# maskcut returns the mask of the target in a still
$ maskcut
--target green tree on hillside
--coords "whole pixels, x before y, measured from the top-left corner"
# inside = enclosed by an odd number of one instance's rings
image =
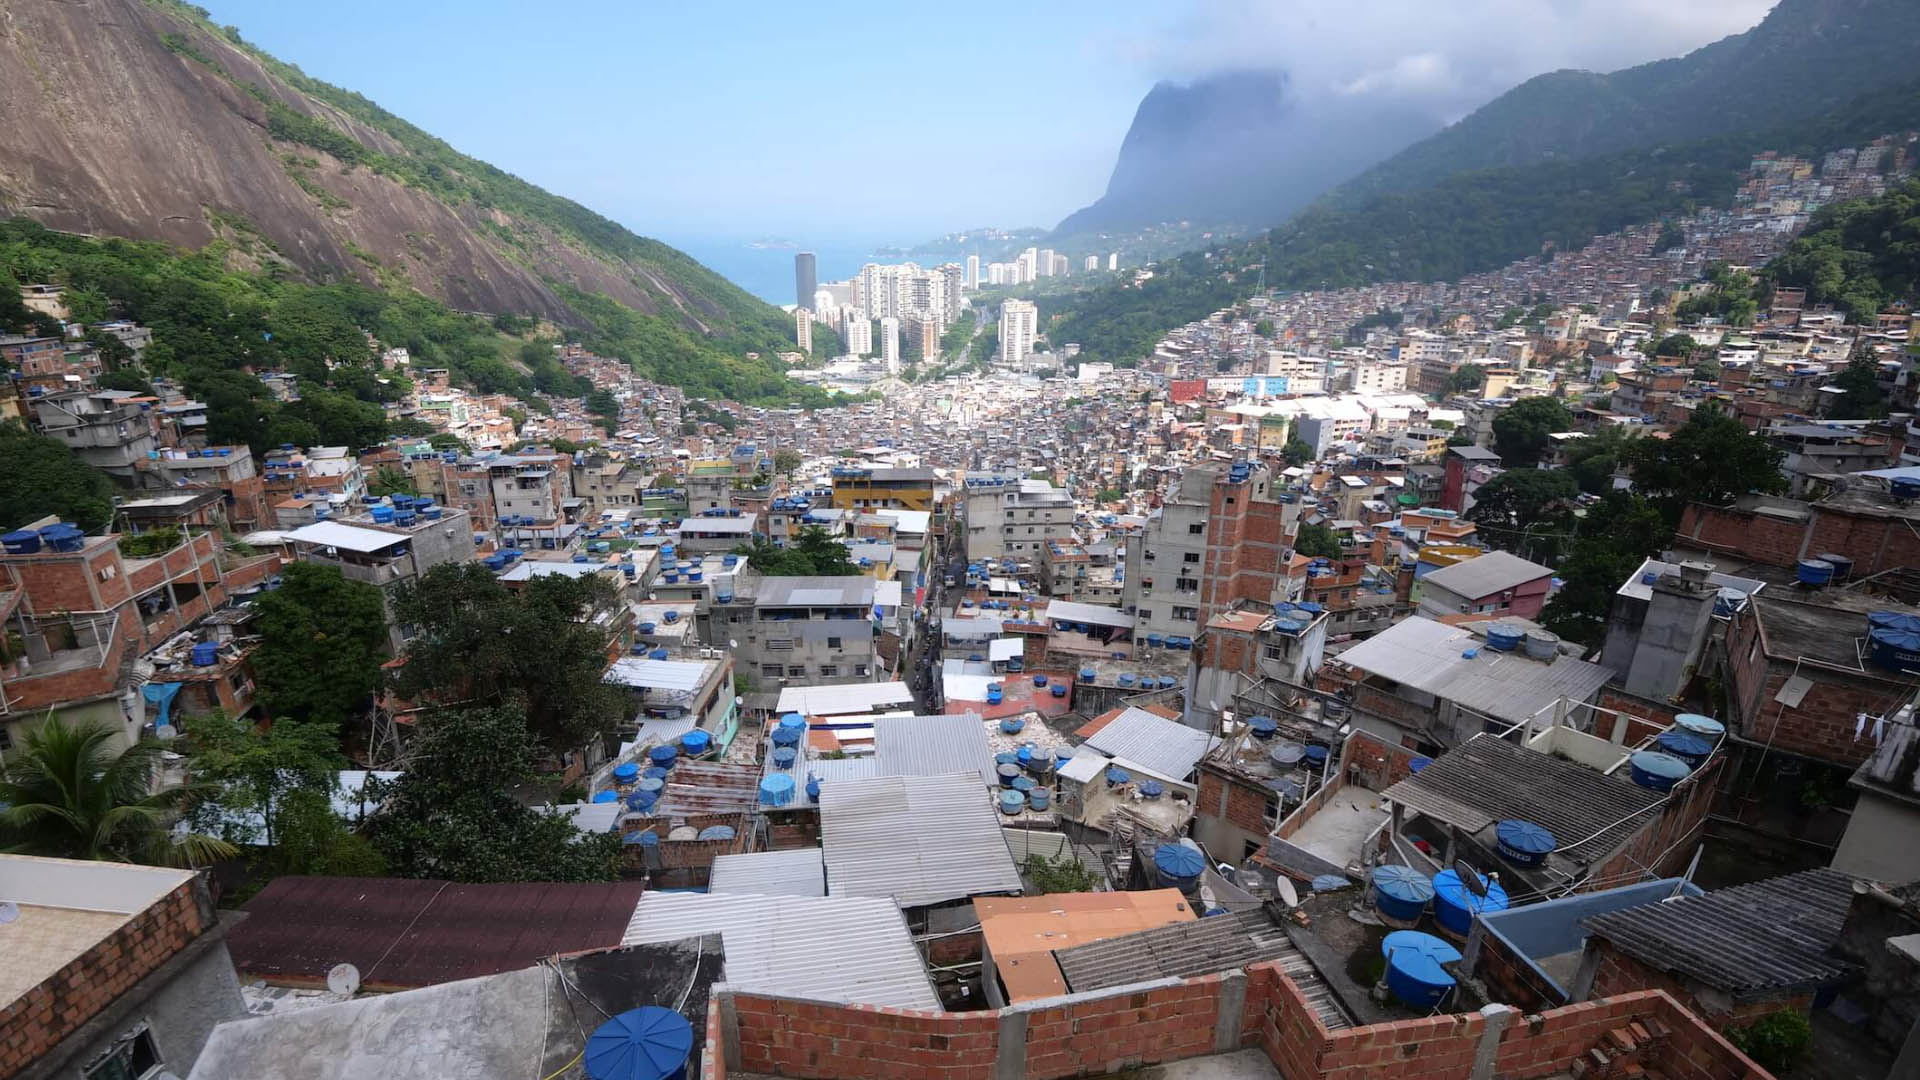
[[[227,823],[240,823],[239,830],[226,832],[221,838],[236,843],[252,842],[253,821],[259,821],[259,846],[272,847],[278,842],[282,805],[291,792],[304,790],[327,794],[335,783],[335,771],[343,766],[338,729],[334,724],[302,721],[286,717],[258,726],[245,719],[216,714],[195,718],[186,726],[184,746],[191,776],[210,793],[190,817],[196,826],[209,833],[219,833]]]
[[[743,555],[754,569],[767,576],[851,576],[861,574],[860,569],[850,558],[846,547],[817,526],[806,526],[786,547],[781,547],[762,537],[756,537],[748,544],[736,549],[736,553]]]
[[[381,808],[372,823],[372,841],[394,872],[403,876],[473,882],[553,881],[606,881],[615,878],[621,849],[620,837],[604,831],[582,833],[567,816],[528,806],[513,795],[514,788],[533,780],[538,743],[529,731],[527,718],[517,707],[502,705],[430,712],[418,725],[403,775],[391,782],[369,781],[368,794]]]
[[[53,439],[30,432],[15,420],[0,422],[0,530],[14,530],[49,514],[93,532],[106,527],[113,513],[113,488],[106,476],[78,459],[68,447]]]
[[[1281,449],[1281,457],[1287,466],[1294,467],[1306,465],[1316,459],[1316,454],[1312,446],[1299,438],[1290,436]]]
[[[254,602],[258,615],[253,628],[261,639],[251,658],[261,701],[269,715],[313,723],[342,724],[363,713],[379,683],[388,642],[386,615],[379,587],[346,579],[337,568],[297,561],[282,568],[282,587],[262,593]]]
[[[394,618],[414,631],[392,681],[397,691],[410,700],[515,711],[524,717],[530,730],[544,747],[555,754],[576,750],[623,718],[627,702],[624,693],[601,682],[609,645],[606,632],[590,614],[615,602],[611,587],[598,577],[535,576],[512,591],[478,562],[438,565],[417,581],[402,586],[393,597]]]
[[[1636,491],[1647,497],[1661,510],[1669,526],[1676,526],[1686,505],[1692,501],[1718,506],[1727,505],[1749,492],[1774,493],[1786,490],[1786,479],[1779,469],[1785,453],[1750,431],[1716,404],[1708,402],[1696,407],[1687,423],[1664,439],[1634,439],[1626,456]]]
[[[1550,434],[1571,430],[1573,423],[1572,415],[1559,400],[1543,397],[1524,398],[1500,412],[1493,419],[1494,448],[1508,466],[1528,466],[1536,463],[1548,447]]]
[[[1478,525],[1482,540],[1489,546],[1550,564],[1563,536],[1568,531],[1578,487],[1571,470],[1518,468],[1503,472],[1478,488],[1466,517]]]
[[[1887,415],[1887,396],[1878,384],[1878,369],[1872,361],[1863,357],[1854,360],[1831,381],[1832,385],[1844,391],[1831,407],[1828,415],[1840,419],[1880,419]]]
[[[1298,529],[1294,544],[1294,550],[1296,554],[1314,558],[1340,558],[1343,553],[1338,534],[1325,525],[1304,522]]]
[[[1561,637],[1592,647],[1602,643],[1614,595],[1645,560],[1664,549],[1672,537],[1671,528],[1654,504],[1636,494],[1614,491],[1586,510],[1576,527],[1578,532],[1556,574],[1565,582],[1555,593],[1542,615],[1542,623]]]

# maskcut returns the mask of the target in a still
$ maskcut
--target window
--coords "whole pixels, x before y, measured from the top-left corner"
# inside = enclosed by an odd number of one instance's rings
[[[83,1069],[82,1076],[87,1080],[138,1080],[160,1070],[163,1064],[148,1028],[143,1024],[124,1037],[100,1058]]]
[[[805,676],[806,672],[804,665],[790,665],[787,669],[787,676],[793,678],[800,678]]]
[[[828,648],[836,650],[842,648],[842,638],[838,637],[828,637],[826,643]]]
[[[1191,535],[1198,535],[1204,533],[1205,522],[1199,523],[1191,523],[1188,527],[1188,533]]]
[[[1197,617],[1197,612],[1195,608],[1189,607],[1181,607],[1177,606],[1172,609],[1172,617],[1177,620],[1188,621],[1194,621]]]
[[[1277,825],[1280,814],[1280,799],[1270,797],[1266,801],[1263,813],[1263,822],[1270,827]]]
[[[1197,592],[1198,584],[1197,579],[1185,577],[1177,577],[1175,581],[1175,592],[1190,593]]]
[[[10,751],[14,745],[10,727],[0,723],[0,753]]]
[[[837,665],[823,665],[820,666],[819,673],[821,677],[831,678],[839,676],[839,670]]]
[[[761,665],[761,673],[764,677],[777,679],[782,677],[784,673],[783,665],[776,664],[765,664]]]
[[[1183,563],[1189,565],[1194,565],[1199,563],[1201,558],[1199,553],[1191,552],[1183,554]]]
[[[856,664],[854,667],[854,675],[857,677],[868,677],[870,673],[869,665],[865,664]]]

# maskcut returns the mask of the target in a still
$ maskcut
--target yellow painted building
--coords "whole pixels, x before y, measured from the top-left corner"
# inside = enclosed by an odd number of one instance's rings
[[[935,508],[936,475],[931,468],[881,468],[844,467],[834,469],[832,475],[832,506],[849,511],[888,509],[931,511]]]

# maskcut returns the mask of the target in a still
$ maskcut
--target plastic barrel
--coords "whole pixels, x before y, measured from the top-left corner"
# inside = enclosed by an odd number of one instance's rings
[[[1376,907],[1382,915],[1398,921],[1411,922],[1418,920],[1435,894],[1433,883],[1427,876],[1408,867],[1396,865],[1383,865],[1375,868],[1372,874]]]
[[[1475,894],[1462,879],[1458,870],[1450,868],[1436,875],[1433,880],[1435,918],[1443,928],[1463,937],[1470,931],[1474,915],[1479,913],[1505,910],[1509,906],[1507,894],[1499,883],[1485,876],[1478,879],[1485,890],[1484,895]]]

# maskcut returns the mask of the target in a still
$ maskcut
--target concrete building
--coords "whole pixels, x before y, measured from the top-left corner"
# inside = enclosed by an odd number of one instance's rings
[[[370,515],[341,521],[322,521],[290,532],[298,560],[335,567],[348,579],[379,586],[388,609],[390,641],[397,655],[406,642],[405,628],[391,618],[393,594],[403,583],[416,580],[438,564],[471,561],[475,550],[473,527],[465,510],[444,507],[434,519],[421,514],[407,515],[411,520],[376,523]]]
[[[49,436],[69,447],[80,460],[131,487],[137,483],[136,472],[158,448],[157,433],[153,415],[134,400],[140,396],[128,391],[111,390],[49,394],[28,399],[39,427]]]
[[[1554,570],[1503,551],[1493,551],[1455,563],[1420,577],[1413,586],[1413,601],[1421,615],[1436,618],[1459,614],[1538,618],[1549,597]]]
[[[156,486],[169,489],[183,487],[218,489],[222,496],[225,518],[237,533],[272,527],[273,522],[267,500],[264,479],[256,468],[250,447],[239,445],[191,451],[181,450],[162,451],[146,464],[146,475],[155,479]]]
[[[999,329],[1000,359],[1002,363],[1015,365],[1023,363],[1032,352],[1037,330],[1037,307],[1032,302],[1010,299],[1002,302]]]
[[[873,353],[872,326],[865,309],[855,307],[842,309],[844,322],[843,334],[848,354],[857,357],[864,357]]]
[[[1071,494],[1042,480],[1025,480],[1015,476],[969,477],[966,482],[964,510],[966,524],[965,549],[968,560],[1011,558],[1018,561],[1036,562],[1049,545],[1072,539],[1076,510]]]
[[[817,262],[815,254],[811,252],[798,252],[795,257],[796,307],[805,308],[810,305],[817,290]]]
[[[874,609],[878,584],[872,577],[766,577],[743,571],[735,575],[729,600],[721,600],[716,593],[710,608],[710,640],[728,643],[738,667],[763,692],[790,686],[825,685],[872,681],[876,661]]]
[[[935,486],[938,478],[931,468],[876,468],[840,467],[832,470],[832,507],[850,511],[873,510],[898,510],[931,511],[935,508]]]
[[[964,286],[969,291],[977,289],[980,284],[980,269],[981,265],[980,258],[977,254],[967,255],[965,263],[965,273]]]
[[[194,871],[0,854],[0,890],[16,914],[0,930],[8,944],[6,972],[0,981],[0,1074],[18,1080],[176,1076],[189,1075],[216,1025],[247,1015],[225,938],[239,915],[219,916],[203,879]]]
[[[881,319],[881,351],[882,361],[888,374],[898,374],[900,368],[901,348],[900,319],[893,316],[888,316]]]
[[[812,311],[805,307],[795,308],[794,315],[797,347],[803,352],[811,355],[813,349],[812,340],[812,330],[813,316]]]

